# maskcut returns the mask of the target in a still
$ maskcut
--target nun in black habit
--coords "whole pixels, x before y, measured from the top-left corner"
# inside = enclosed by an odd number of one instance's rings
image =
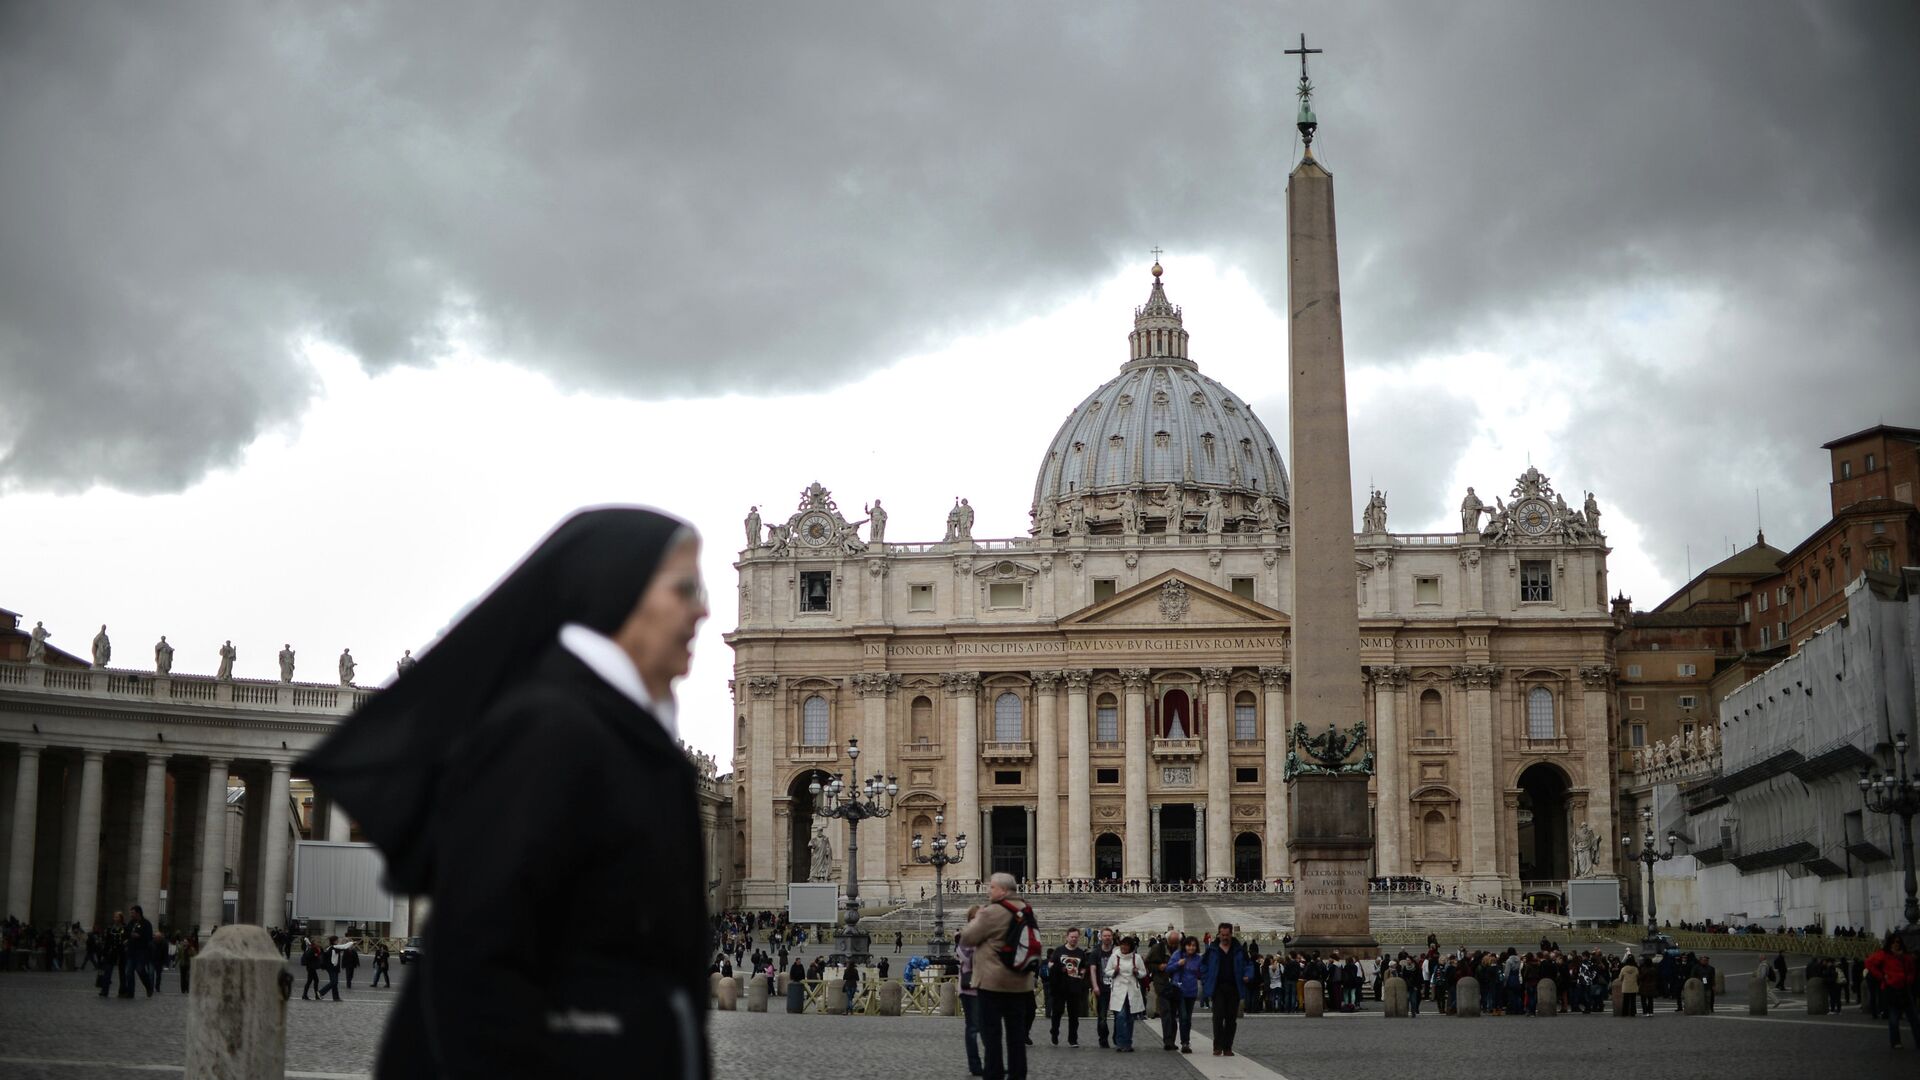
[[[679,747],[671,686],[687,670],[695,627],[707,614],[694,530],[673,518],[639,509],[595,509],[568,518],[392,686],[359,710],[298,766],[384,850],[392,892],[432,897],[425,953],[387,1026],[376,1070],[381,1077],[608,1076],[706,1077],[710,1062],[704,1036],[706,912],[695,771]]]

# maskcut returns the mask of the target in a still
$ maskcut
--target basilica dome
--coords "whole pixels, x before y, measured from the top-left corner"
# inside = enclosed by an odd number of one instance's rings
[[[1201,373],[1189,354],[1181,310],[1168,301],[1157,262],[1149,299],[1136,310],[1128,357],[1116,377],[1102,385],[1073,409],[1053,439],[1037,476],[1033,509],[1035,534],[1209,531],[1209,512],[1219,517],[1220,532],[1258,531],[1263,513],[1270,527],[1287,518],[1288,477],[1272,436],[1244,400]]]

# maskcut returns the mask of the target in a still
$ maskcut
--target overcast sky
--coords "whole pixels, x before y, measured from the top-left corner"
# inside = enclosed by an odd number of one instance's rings
[[[936,539],[953,496],[970,496],[984,537],[1023,530],[1034,470],[1067,410],[1115,371],[1158,244],[1202,369],[1246,398],[1285,448],[1284,180],[1293,162],[1297,34],[1314,46],[1320,157],[1336,173],[1357,488],[1385,487],[1396,530],[1451,529],[1464,485],[1500,493],[1531,460],[1568,492],[1596,491],[1613,544],[1613,582],[1645,607],[1755,533],[1756,500],[1771,542],[1789,548],[1826,517],[1824,440],[1876,423],[1920,424],[1920,19],[1908,2],[1381,4],[569,4],[43,3],[0,4],[0,599],[77,652],[105,621],[121,661],[144,661],[161,632],[180,648],[179,670],[212,670],[220,640],[234,639],[242,675],[270,676],[281,643],[300,650],[301,677],[326,677],[346,645],[375,673],[430,638],[570,508],[599,501],[651,502],[696,521],[716,607],[682,698],[693,741],[725,754],[734,557],[748,503],[780,517],[817,478],[849,509],[884,496],[896,540]]]

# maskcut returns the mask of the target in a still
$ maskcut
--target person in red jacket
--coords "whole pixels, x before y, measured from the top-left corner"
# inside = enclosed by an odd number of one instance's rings
[[[1887,1012],[1891,1044],[1895,1049],[1901,1046],[1899,1025],[1903,1015],[1914,1033],[1916,1045],[1920,1047],[1920,1014],[1916,1013],[1914,994],[1916,982],[1920,982],[1920,972],[1916,972],[1916,957],[1908,951],[1898,930],[1887,934],[1882,946],[1867,958],[1864,968],[1876,981],[1880,989],[1880,1001]]]

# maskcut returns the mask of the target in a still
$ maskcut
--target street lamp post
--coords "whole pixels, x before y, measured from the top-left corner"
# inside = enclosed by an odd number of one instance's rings
[[[1656,839],[1651,808],[1644,808],[1641,812],[1644,828],[1640,853],[1636,856],[1631,855],[1632,837],[1626,834],[1621,837],[1623,856],[1632,861],[1639,861],[1645,868],[1647,911],[1647,927],[1646,942],[1656,942],[1658,937],[1657,911],[1653,870],[1656,863],[1674,858],[1674,848],[1678,841],[1678,836],[1669,830],[1666,839],[1668,848],[1664,853],[1655,850]]]
[[[837,953],[846,963],[870,963],[870,934],[857,928],[860,918],[858,867],[858,826],[862,820],[890,816],[898,791],[897,778],[877,773],[863,781],[857,777],[859,750],[856,738],[848,738],[847,752],[855,778],[850,786],[837,774],[823,785],[817,777],[807,786],[815,800],[816,816],[845,820],[848,826],[847,891],[844,927],[837,945]]]
[[[1858,782],[1867,809],[1879,814],[1900,817],[1901,823],[1905,899],[1904,910],[1905,925],[1901,931],[1910,951],[1920,944],[1920,896],[1916,896],[1916,873],[1913,834],[1913,819],[1920,810],[1920,771],[1909,774],[1907,768],[1907,735],[1901,732],[1894,737],[1896,764],[1891,772],[1870,773],[1863,768]]]
[[[944,917],[944,869],[948,866],[962,861],[968,841],[964,833],[958,835],[951,843],[953,854],[948,854],[949,841],[944,831],[944,807],[936,815],[934,820],[936,832],[928,843],[932,854],[922,855],[923,837],[916,833],[911,839],[912,857],[917,863],[933,865],[936,876],[933,937],[929,944],[929,957],[942,958],[947,955],[950,944],[947,939]]]

